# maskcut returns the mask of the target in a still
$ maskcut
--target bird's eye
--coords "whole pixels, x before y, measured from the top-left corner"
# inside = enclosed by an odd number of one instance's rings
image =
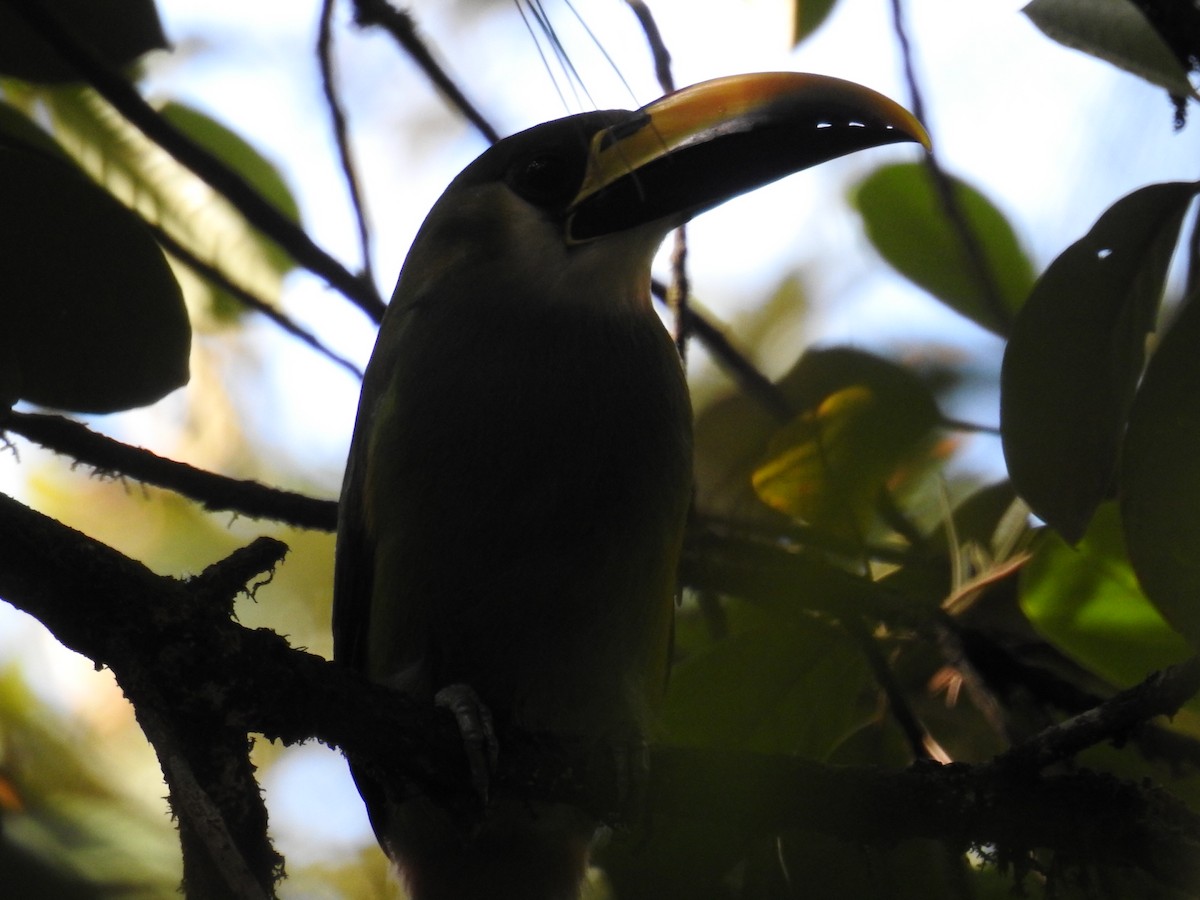
[[[580,184],[581,174],[576,166],[572,165],[564,154],[542,153],[519,161],[510,169],[507,180],[511,188],[524,199],[541,207],[565,206],[574,196]]]

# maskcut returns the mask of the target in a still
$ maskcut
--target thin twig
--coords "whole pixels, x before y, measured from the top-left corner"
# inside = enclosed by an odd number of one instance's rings
[[[422,70],[434,85],[467,120],[492,144],[500,140],[500,135],[468,99],[433,56],[432,52],[418,33],[415,22],[410,13],[393,8],[386,0],[354,0],[355,12],[355,22],[361,27],[378,26],[385,29]]]
[[[925,157],[925,165],[930,175],[943,212],[958,238],[969,270],[981,292],[984,305],[997,326],[1005,331],[1011,327],[1013,315],[1004,302],[997,280],[979,239],[967,219],[950,177],[940,165],[934,153],[927,153]],[[915,70],[913,51],[907,35],[903,17],[902,0],[891,0],[893,27],[901,52],[905,77],[913,113],[919,121],[926,123],[926,108]]]
[[[782,422],[789,421],[796,412],[781,390],[732,344],[720,328],[707,317],[689,306],[688,333],[697,339],[748,396],[760,403],[765,410]],[[653,279],[651,292],[662,302],[667,302],[668,288],[661,280]]]
[[[891,5],[893,20],[893,27],[900,49],[904,73],[910,96],[910,102],[914,116],[921,122],[925,122],[926,114],[923,95],[915,74],[914,56],[907,32],[903,17],[902,0],[892,0]]]
[[[864,557],[868,560],[898,564],[910,563],[912,555],[909,549],[890,544],[864,544],[797,521],[781,523],[773,520],[767,524],[707,514],[697,514],[690,523],[696,533],[707,533],[722,541],[729,541],[733,547],[742,542],[773,548],[781,554],[809,552],[837,558],[857,558]]]
[[[627,4],[636,16],[649,44],[654,62],[656,77],[664,93],[669,93],[675,90],[673,75],[671,67],[671,57],[655,20],[648,6],[641,0],[626,0]]]
[[[947,665],[956,673],[971,700],[986,722],[1001,739],[1010,744],[1012,736],[1000,697],[984,675],[977,668],[973,659],[965,647],[960,627],[950,615],[943,613],[933,618],[931,628],[935,643]]]
[[[234,282],[219,268],[201,259],[162,228],[151,223],[146,223],[164,249],[185,265],[232,296],[248,308],[263,315],[283,330],[361,380],[363,376],[362,370],[350,360],[338,354],[323,344],[317,336],[301,326],[266,301]]]
[[[1000,430],[998,426],[970,422],[945,416],[940,416],[939,425],[944,428],[957,431],[995,436],[1000,436]]]
[[[130,446],[90,430],[80,423],[60,416],[10,411],[0,418],[0,431],[19,434],[57,453],[63,454],[106,475],[119,475],[171,490],[200,503],[208,510],[230,511],[253,518],[266,518],[303,528],[326,531],[336,530],[337,502],[322,500],[264,485],[255,481],[234,479],[161,457],[145,449]]]
[[[667,304],[674,314],[675,324],[675,340],[678,351],[685,366],[687,362],[687,349],[692,323],[689,299],[690,295],[690,279],[687,268],[687,258],[688,250],[686,226],[680,226],[674,233],[671,261],[672,280],[667,296]]]
[[[685,231],[681,228],[677,232],[672,255],[672,284],[670,289],[655,280],[652,291],[674,311],[676,319],[676,340],[681,354],[686,360],[686,342],[690,336],[696,336],[717,361],[723,365],[747,394],[758,400],[774,415],[785,422],[793,415],[790,406],[777,387],[742,354],[737,351],[721,331],[689,307],[690,283],[686,269],[687,244]],[[627,0],[627,4],[636,16],[649,45],[654,61],[657,80],[665,94],[675,90],[670,54],[652,13],[642,0]]]
[[[912,707],[876,641],[861,619],[852,616],[843,619],[842,624],[858,644],[866,659],[876,681],[886,697],[888,709],[901,731],[914,759],[921,760],[936,759],[941,762],[950,762],[943,754],[939,759],[938,747]]]
[[[323,278],[377,322],[382,318],[384,304],[372,285],[353,275],[311,239],[306,232],[268,201],[236,171],[210,152],[187,137],[145,101],[126,77],[112,68],[64,26],[53,6],[33,0],[7,0],[9,6],[77,72],[101,96],[142,133],[230,202],[249,223],[280,245],[301,265]]]
[[[681,357],[686,365],[687,359],[687,346],[693,322],[689,306],[690,292],[690,280],[686,266],[688,249],[686,226],[681,226],[675,231],[671,259],[672,282],[666,294],[666,301],[675,319],[675,341]],[[657,80],[665,95],[675,91],[675,84],[671,66],[671,56],[651,11],[642,0],[626,0],[642,28],[653,58]]]
[[[319,24],[317,51],[323,91],[330,116],[341,167],[355,216],[360,246],[362,265],[361,278],[374,284],[370,230],[367,224],[365,201],[361,188],[348,137],[347,119],[337,94],[332,56],[332,44],[333,40],[332,17],[335,0],[323,0]]]
[[[1173,716],[1185,702],[1200,692],[1200,656],[1195,656],[1180,664],[1155,673],[1133,687],[1119,693],[1093,708],[1048,728],[997,758],[996,765],[1039,770],[1050,764],[1071,758],[1083,750],[1107,740],[1124,738],[1135,728],[1160,715]]]

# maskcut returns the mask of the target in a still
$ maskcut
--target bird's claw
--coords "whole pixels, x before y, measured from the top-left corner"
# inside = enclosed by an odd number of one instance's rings
[[[473,787],[485,806],[488,801],[491,776],[498,763],[499,746],[491,712],[470,685],[459,683],[446,686],[436,693],[434,699],[435,705],[445,708],[453,714],[457,723],[467,758]]]

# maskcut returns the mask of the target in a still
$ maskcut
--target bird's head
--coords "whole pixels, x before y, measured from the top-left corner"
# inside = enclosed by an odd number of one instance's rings
[[[862,149],[910,140],[929,147],[927,132],[913,116],[890,99],[854,83],[824,76],[785,72],[733,76],[709,81],[670,94],[638,110],[583,113],[537,126],[496,143],[453,180],[423,225],[394,298],[402,304],[419,301],[425,287],[467,271],[478,281],[463,295],[616,306],[647,301],[649,264],[666,233],[697,214],[735,196],[811,166]]]

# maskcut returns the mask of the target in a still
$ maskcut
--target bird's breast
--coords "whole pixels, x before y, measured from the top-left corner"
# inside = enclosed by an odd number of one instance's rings
[[[599,315],[568,308],[490,315],[486,309],[466,323],[443,308],[416,309],[395,349],[393,370],[374,420],[365,495],[373,499],[367,518],[377,542],[369,658],[374,673],[412,672],[419,692],[457,681],[469,682],[500,715],[510,714],[528,725],[574,731],[638,731],[648,691],[656,693],[664,677],[679,540],[690,494],[690,408],[679,360],[663,327],[652,315]]]

